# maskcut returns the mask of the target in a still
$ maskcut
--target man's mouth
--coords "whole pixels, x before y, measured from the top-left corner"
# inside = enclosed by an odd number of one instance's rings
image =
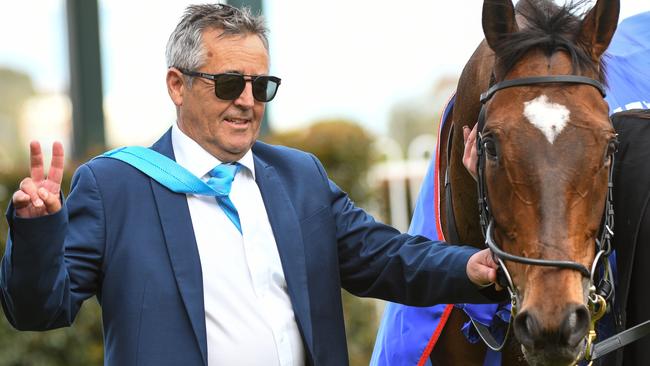
[[[238,126],[244,126],[250,122],[250,119],[229,118],[226,118],[225,121],[230,124]]]

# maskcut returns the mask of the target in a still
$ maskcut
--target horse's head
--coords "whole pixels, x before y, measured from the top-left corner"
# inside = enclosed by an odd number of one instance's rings
[[[608,107],[596,83],[588,80],[604,81],[601,59],[617,26],[619,2],[614,0],[599,0],[581,21],[574,16],[570,6],[559,7],[550,2],[535,0],[521,0],[516,13],[510,0],[486,0],[483,9],[483,27],[487,42],[495,53],[494,84],[525,78],[570,75],[585,77],[554,82],[546,78],[538,84],[532,78],[520,85],[498,88],[485,104],[484,127],[480,135],[484,152],[483,180],[493,221],[493,238],[501,250],[516,256],[533,259],[573,262],[574,266],[545,266],[525,264],[510,260],[503,261],[513,282],[518,310],[514,321],[515,335],[522,345],[528,362],[534,365],[572,365],[584,350],[592,316],[587,305],[591,286],[589,273],[596,255],[596,241],[602,221],[608,188],[608,177],[616,137],[608,116]]]

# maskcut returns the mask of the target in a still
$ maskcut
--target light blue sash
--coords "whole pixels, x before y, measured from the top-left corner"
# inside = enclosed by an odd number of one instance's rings
[[[115,149],[107,152],[96,158],[112,158],[125,162],[139,170],[170,190],[176,193],[192,194],[219,197],[228,197],[228,192],[222,192],[218,189],[212,187],[171,159],[151,149],[137,146],[130,146]],[[238,217],[236,222],[226,212],[227,215],[241,233],[242,232]]]

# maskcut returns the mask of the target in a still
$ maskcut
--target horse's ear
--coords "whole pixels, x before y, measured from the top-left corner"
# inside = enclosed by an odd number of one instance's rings
[[[483,5],[482,16],[482,23],[485,39],[494,52],[505,35],[519,31],[515,18],[515,14],[514,7],[511,0],[485,0]]]
[[[617,26],[619,14],[620,4],[619,0],[598,0],[592,9],[587,13],[582,22],[580,32],[578,37],[578,41],[585,46],[587,50],[595,60],[599,60],[607,48],[612,38]]]

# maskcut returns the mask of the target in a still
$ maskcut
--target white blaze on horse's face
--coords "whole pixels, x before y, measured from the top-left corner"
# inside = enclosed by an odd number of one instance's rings
[[[550,143],[553,144],[555,139],[559,135],[566,125],[569,118],[570,112],[564,105],[550,102],[546,95],[542,95],[532,100],[524,103],[524,114],[529,121],[536,127],[540,129]]]

